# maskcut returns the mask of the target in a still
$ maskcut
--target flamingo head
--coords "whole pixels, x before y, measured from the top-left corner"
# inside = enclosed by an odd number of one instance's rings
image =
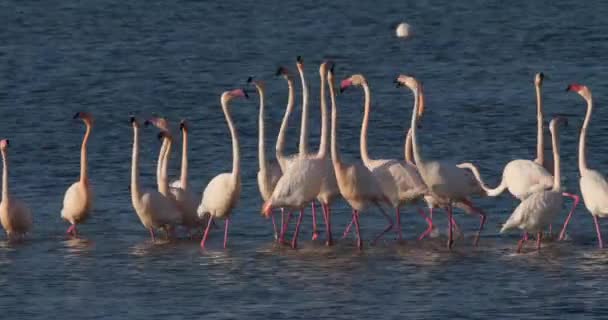
[[[587,86],[579,84],[570,84],[566,89],[566,91],[572,91],[577,93],[587,100],[591,99],[591,92]]]
[[[355,74],[350,77],[346,79],[345,79],[341,82],[340,91],[341,92],[345,91],[347,88],[354,85],[359,86],[365,83],[366,81],[365,77],[363,75],[359,74]]]
[[[296,65],[298,69],[302,69],[303,68],[303,64],[304,62],[302,57],[301,56],[297,56],[296,61]]]
[[[272,204],[269,200],[263,204],[261,211],[261,215],[265,217],[266,218],[270,217],[270,216],[272,213]]]
[[[180,121],[180,130],[184,132],[187,132],[188,130],[188,126],[189,128],[187,121],[184,119]]]
[[[172,136],[169,131],[162,130],[158,133],[157,137],[159,140],[168,139],[166,140],[171,140],[172,138]]]
[[[166,118],[160,117],[152,117],[148,119],[144,122],[144,126],[152,125],[163,131],[169,131],[169,124]]]
[[[140,126],[139,122],[138,121],[135,116],[130,116],[130,121],[131,125],[135,128],[139,128]]]
[[[415,79],[414,77],[406,75],[399,75],[394,81],[397,87],[408,87],[411,91],[418,92],[419,104],[417,117],[421,117],[423,115],[425,108],[425,102],[422,83]]]
[[[243,97],[247,99],[249,98],[249,97],[245,89],[241,88],[237,89],[235,89],[228,91],[226,91],[222,94],[221,99],[223,103],[225,103],[231,100],[236,97]]]
[[[5,150],[8,148],[9,144],[9,140],[7,139],[3,139],[1,140],[0,141],[0,149],[4,151]]]
[[[329,60],[326,60],[321,63],[319,70],[320,77],[324,77],[326,76],[329,69],[333,69],[334,65],[333,61]]]
[[[536,86],[541,86],[543,82],[544,78],[544,73],[542,72],[535,74],[535,78],[534,82]]]
[[[91,125],[92,125],[93,121],[93,115],[87,112],[77,112],[73,117],[73,119],[82,119],[86,124]]]
[[[555,116],[550,122],[550,123],[549,127],[551,132],[555,132],[555,131],[559,125],[564,125],[562,126],[567,127],[568,125],[568,120],[566,117],[560,116]]]
[[[260,93],[264,90],[265,86],[264,82],[260,80],[255,80],[253,76],[252,78],[251,76],[247,79],[247,83],[249,84],[253,84]]]

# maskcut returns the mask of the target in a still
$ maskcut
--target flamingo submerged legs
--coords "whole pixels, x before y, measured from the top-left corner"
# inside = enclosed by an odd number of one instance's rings
[[[393,229],[394,226],[392,218],[383,210],[381,210],[381,212],[385,217],[388,221],[389,224],[387,226],[380,234],[376,236],[372,243],[373,244],[375,245],[378,240],[387,232]]]
[[[213,223],[213,219],[210,215],[207,226],[205,229],[203,237],[200,244],[201,248],[205,249],[205,244],[208,237],[211,226]]]
[[[66,233],[72,236],[76,237],[77,235],[76,225],[74,224],[72,225],[67,229]]]
[[[418,208],[418,212],[426,221],[428,225],[428,227],[418,238],[419,241],[424,239],[425,237],[431,233],[434,227],[433,224],[432,219],[427,216],[422,209]],[[432,214],[432,209],[430,210],[431,214]]]
[[[448,211],[447,209],[448,215],[448,225],[449,223],[448,232],[448,240],[447,245],[448,249],[452,250],[453,240],[453,233],[454,223],[453,216],[452,205],[451,202],[448,206]]]
[[[326,245],[329,246],[333,245],[333,242],[331,230],[331,213],[330,208],[328,204],[322,204],[323,206],[324,215],[326,224]]]
[[[311,201],[312,213],[312,219],[313,229],[312,236],[312,240],[317,240],[318,238],[317,225],[316,210],[316,206],[314,200],[312,203]]]
[[[528,233],[526,232],[524,232],[521,239],[518,242],[517,253],[521,253],[521,250],[524,244],[528,239]]]
[[[571,218],[571,217],[575,210],[580,200],[580,198],[578,195],[566,193],[567,192],[563,192],[562,195],[567,197],[571,197],[574,201],[574,203],[565,221],[559,236],[558,240],[564,240],[566,234],[566,230]]]
[[[278,234],[276,224],[275,218],[275,214],[273,213],[272,212],[271,216],[273,228],[274,234],[274,239],[277,240],[278,240]]]
[[[279,237],[279,242],[283,244],[285,243],[285,235],[288,229],[288,226],[290,221],[292,217],[292,213],[290,212],[288,212],[288,214],[287,219],[284,219],[284,211],[282,208],[282,219],[281,226],[282,224],[280,238]]]
[[[153,243],[154,241],[155,243],[155,236],[153,228],[149,228],[149,232]]]
[[[595,226],[598,239],[598,244],[600,249],[602,249],[604,247],[599,224],[599,220],[597,216],[593,215],[593,218]]]
[[[537,248],[537,252],[540,252],[541,247],[542,235],[543,233],[542,232],[538,232],[537,235],[537,239],[536,244]]]
[[[347,226],[345,230],[341,239],[345,239],[349,233],[351,228],[355,221],[355,217],[353,216],[350,222]]]
[[[359,219],[358,212],[357,210],[353,210],[353,219],[355,226],[357,238],[357,248],[361,251],[363,247],[363,243],[360,232]]]
[[[402,239],[401,219],[400,214],[400,209],[398,206],[396,209],[396,226],[397,230],[396,231],[398,235],[398,240],[401,241]]]
[[[294,230],[294,235],[292,241],[292,248],[295,249],[297,248],[297,240],[299,233],[301,223],[303,219],[303,217],[304,209],[300,209],[299,217],[298,218],[295,231]]]
[[[227,245],[228,237],[228,231],[230,222],[230,218],[229,217],[225,219],[225,223],[224,238],[223,248],[226,249]],[[274,215],[273,216],[274,218]]]

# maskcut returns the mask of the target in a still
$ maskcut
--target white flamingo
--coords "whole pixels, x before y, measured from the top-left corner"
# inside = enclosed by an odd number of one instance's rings
[[[132,156],[131,183],[130,187],[132,204],[143,226],[149,230],[152,240],[155,241],[154,229],[159,228],[166,228],[181,224],[181,214],[176,210],[173,202],[159,192],[155,190],[144,192],[140,191],[139,180],[139,170],[138,166],[139,160],[139,137],[140,125],[134,116],[130,118],[134,133],[134,138]]]
[[[418,116],[423,112],[419,108],[425,105],[419,105],[418,95],[422,92],[422,86],[412,77],[401,75],[396,80],[396,84],[406,86],[414,92],[416,104],[415,103],[410,127],[412,131],[412,143],[415,162],[423,180],[432,194],[436,199],[441,200],[441,205],[446,207],[448,212],[448,221],[449,225],[448,232],[448,248],[451,248],[453,244],[453,226],[452,213],[453,205],[458,202],[469,202],[468,197],[479,192],[479,184],[470,175],[466,169],[462,169],[450,162],[444,161],[428,161],[423,159],[418,146],[417,137],[417,124]],[[480,232],[482,228],[484,220],[482,216],[482,223],[480,226]],[[476,242],[479,237],[479,233]]]
[[[384,193],[389,199],[396,212],[397,232],[399,240],[402,240],[401,222],[400,215],[400,207],[406,204],[415,202],[423,198],[427,192],[427,188],[414,165],[407,162],[394,159],[370,159],[367,146],[367,135],[371,106],[371,92],[367,80],[361,74],[356,74],[342,81],[341,86],[341,92],[353,85],[362,87],[364,92],[364,115],[361,128],[360,141],[360,152],[362,160],[366,167],[370,170],[380,184]],[[384,232],[390,230],[389,226]]]
[[[495,188],[488,187],[483,181],[478,169],[472,163],[463,163],[459,167],[470,169],[473,173],[488,196],[494,197],[498,196],[507,190],[517,199],[523,200],[532,193],[553,188],[552,187],[554,179],[550,172],[552,164],[549,164],[544,155],[543,113],[543,107],[541,90],[544,77],[544,73],[537,73],[535,76],[535,82],[537,106],[537,156],[535,160],[520,159],[512,160],[504,168],[500,184]],[[574,203],[568,217],[573,213],[580,199],[577,195],[564,192],[563,195],[573,199]],[[559,239],[563,239],[565,235],[565,229],[561,230]],[[567,219],[564,225],[567,225]]]
[[[30,210],[24,202],[10,195],[8,184],[8,163],[7,152],[9,145],[9,139],[2,139],[0,142],[0,150],[2,157],[3,164],[2,181],[2,196],[0,204],[0,222],[6,233],[9,240],[21,238],[32,229],[32,215]]]
[[[392,226],[391,218],[384,212],[380,206],[382,202],[391,203],[384,193],[380,185],[370,170],[362,163],[356,163],[348,164],[343,162],[340,157],[337,139],[337,123],[338,113],[336,101],[336,94],[334,86],[333,68],[329,70],[328,78],[332,108],[331,117],[331,157],[339,189],[342,196],[352,208],[352,215],[356,229],[357,241],[357,246],[361,251],[363,244],[359,224],[359,216],[360,212],[366,209],[372,204],[378,207]]]
[[[603,242],[598,218],[603,218],[608,216],[608,183],[603,175],[599,171],[587,168],[586,153],[586,136],[593,108],[593,101],[591,92],[589,88],[583,85],[577,84],[570,84],[566,90],[576,92],[587,101],[587,109],[586,114],[580,134],[579,145],[579,155],[580,187],[585,206],[592,216],[595,224],[599,248],[603,248]],[[563,228],[564,232],[570,219],[569,215]]]
[[[79,112],[74,115],[74,119],[81,118],[86,126],[85,134],[81,145],[80,170],[80,179],[68,188],[64,196],[63,203],[63,207],[61,211],[61,217],[72,225],[66,230],[69,235],[77,236],[77,230],[76,225],[83,222],[89,217],[93,204],[93,196],[91,187],[88,176],[87,151],[87,147],[93,123],[93,118],[91,114],[86,112]]]
[[[224,249],[227,245],[229,224],[232,210],[236,205],[240,197],[241,186],[240,163],[240,150],[237,130],[234,125],[229,109],[229,103],[233,98],[238,97],[249,98],[244,89],[235,89],[233,90],[224,92],[221,97],[221,105],[230,131],[232,142],[232,150],[233,158],[232,171],[227,173],[222,173],[214,177],[209,183],[204,190],[200,204],[197,211],[200,219],[202,219],[209,214],[209,219],[201,243],[201,247],[204,248],[213,219],[225,219],[224,240]]]
[[[265,97],[265,85],[262,81],[254,80],[250,77],[247,82],[253,84],[258,92],[259,96],[259,110],[258,125],[259,129],[258,144],[258,150],[259,170],[257,176],[257,180],[260,194],[264,202],[270,198],[275,187],[282,174],[281,167],[277,161],[270,161],[266,160],[265,147],[265,134],[264,115],[265,107],[264,103]],[[275,239],[279,240],[274,214],[272,214],[272,221]]]
[[[548,226],[561,209],[563,204],[563,199],[561,190],[561,185],[559,143],[559,123],[567,125],[567,121],[563,118],[558,117],[551,120],[550,129],[552,137],[554,164],[554,181],[550,190],[543,190],[532,193],[521,202],[503,226],[500,232],[503,233],[511,229],[516,228],[524,230],[524,234],[518,244],[517,253],[521,252],[521,248],[527,239],[527,233],[535,232],[537,235],[537,250],[540,250],[543,230]]]

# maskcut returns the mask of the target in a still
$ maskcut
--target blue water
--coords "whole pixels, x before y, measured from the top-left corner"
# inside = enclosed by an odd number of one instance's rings
[[[350,238],[330,248],[310,240],[310,218],[307,214],[298,251],[274,246],[270,223],[258,215],[261,202],[257,188],[257,99],[235,102],[232,111],[241,138],[243,178],[242,199],[234,212],[228,250],[221,249],[221,230],[213,230],[207,250],[201,251],[197,241],[183,240],[152,243],[133,211],[128,191],[132,134],[128,116],[160,114],[175,122],[187,117],[191,124],[190,180],[198,195],[213,175],[230,170],[231,156],[230,140],[219,104],[220,93],[243,85],[250,74],[267,81],[268,155],[274,142],[286,100],[286,83],[273,75],[279,64],[295,70],[295,56],[303,56],[312,94],[311,149],[318,143],[318,64],[327,57],[336,61],[336,76],[341,79],[355,73],[365,74],[373,91],[373,110],[369,136],[372,158],[400,158],[403,153],[403,140],[411,114],[412,96],[408,90],[394,88],[392,81],[398,73],[413,74],[425,83],[428,110],[420,134],[424,152],[429,157],[476,162],[491,185],[497,184],[503,167],[510,159],[535,157],[535,119],[534,72],[545,72],[544,96],[547,121],[553,113],[568,114],[572,125],[562,131],[563,182],[567,190],[578,194],[577,138],[585,107],[583,99],[563,90],[572,81],[587,84],[594,93],[595,111],[588,137],[589,166],[601,170],[608,167],[604,100],[608,89],[606,57],[608,50],[608,4],[601,2],[372,1],[366,2],[284,1],[280,2],[118,1],[8,1],[0,4],[0,135],[11,139],[10,191],[31,206],[36,226],[25,243],[0,242],[0,318],[163,319],[207,318],[212,319],[342,319],[463,318],[486,319],[492,317],[566,319],[594,318],[608,313],[605,302],[608,251],[598,249],[589,213],[581,204],[574,217],[567,242],[546,242],[540,255],[529,246],[524,254],[513,254],[518,234],[498,235],[498,227],[517,205],[510,196],[475,200],[490,216],[478,249],[470,245],[478,220],[458,212],[456,216],[465,233],[451,253],[446,249],[444,236],[419,242],[415,240],[425,225],[412,208],[404,208],[404,242],[387,241],[358,252]],[[59,217],[63,193],[78,176],[79,147],[84,127],[70,117],[77,111],[90,111],[97,117],[90,146],[90,175],[96,196],[93,217],[80,228],[81,239],[69,240],[64,234],[67,225]],[[361,90],[352,90],[338,97],[341,113],[339,137],[345,159],[357,160],[362,101]],[[155,160],[159,145],[152,129],[144,130],[141,171],[145,187],[154,188]],[[362,216],[363,237],[370,239],[385,223],[378,213]],[[394,36],[393,23],[405,20],[414,27],[415,37],[402,42]],[[341,202],[334,205],[335,233],[340,232],[350,218],[348,207]],[[299,116],[292,117],[289,135],[288,152],[296,152]],[[179,156],[176,151],[171,164],[173,177],[178,175]],[[436,213],[439,230],[445,231],[445,215]]]

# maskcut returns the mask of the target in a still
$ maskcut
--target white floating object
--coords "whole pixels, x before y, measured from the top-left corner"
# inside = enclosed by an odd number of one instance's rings
[[[412,30],[410,25],[404,22],[403,22],[399,24],[396,29],[396,33],[397,37],[402,38],[409,38],[412,34]]]

